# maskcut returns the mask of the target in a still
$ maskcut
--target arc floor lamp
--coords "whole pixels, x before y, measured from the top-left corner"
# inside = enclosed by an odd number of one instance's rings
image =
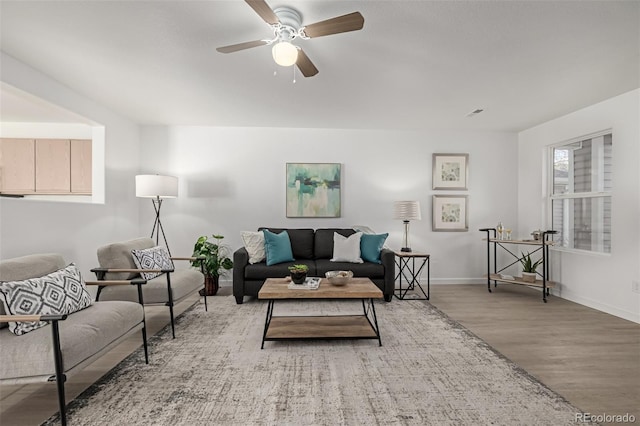
[[[136,185],[136,197],[145,198],[151,198],[156,215],[151,234],[151,238],[155,237],[156,245],[160,244],[159,243],[160,232],[162,234],[167,251],[171,254],[160,218],[161,207],[163,199],[168,198],[177,198],[178,194],[178,178],[174,176],[165,176],[157,175],[136,175],[135,179]]]

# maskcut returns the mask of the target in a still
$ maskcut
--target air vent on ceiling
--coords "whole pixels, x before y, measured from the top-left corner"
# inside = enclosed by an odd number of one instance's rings
[[[479,114],[485,110],[479,108],[470,112],[465,116],[468,117],[472,117]]]

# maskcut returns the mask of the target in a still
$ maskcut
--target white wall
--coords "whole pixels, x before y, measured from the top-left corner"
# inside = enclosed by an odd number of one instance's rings
[[[640,89],[616,97],[519,133],[518,154],[518,222],[520,231],[548,226],[546,214],[547,208],[544,173],[547,146],[580,136],[612,128],[613,136],[612,250],[610,255],[585,254],[555,251],[552,257],[551,270],[552,279],[561,283],[559,293],[562,297],[640,323],[640,294],[632,292],[632,281],[640,279],[640,162]]]
[[[111,242],[139,236],[138,202],[134,192],[134,179],[139,163],[139,127],[134,124],[7,55],[2,53],[0,64],[2,81],[66,109],[77,113],[105,127],[105,204],[69,203],[20,199],[0,198],[0,258],[4,259],[33,253],[56,252],[63,254],[66,260],[77,264],[87,279],[94,279],[89,270],[97,265],[96,250],[98,246]]]
[[[197,236],[221,233],[233,250],[241,246],[240,231],[255,230],[260,226],[285,227],[334,227],[368,225],[378,232],[390,232],[388,245],[396,249],[401,246],[403,223],[392,219],[393,200],[414,199],[421,201],[423,221],[411,222],[411,247],[432,254],[432,283],[484,282],[480,278],[485,272],[485,249],[479,227],[494,226],[499,221],[516,226],[516,135],[509,133],[485,133],[263,128],[141,127],[141,172],[179,175],[179,198],[165,200],[162,209],[162,221],[173,254],[190,254]],[[285,217],[285,166],[286,162],[342,162],[342,218],[294,219]],[[469,192],[431,190],[432,153],[462,152],[470,154]],[[469,195],[469,232],[431,232],[431,197],[433,193],[444,194],[460,193]],[[153,211],[150,200],[141,200],[141,229],[149,234],[153,221]]]

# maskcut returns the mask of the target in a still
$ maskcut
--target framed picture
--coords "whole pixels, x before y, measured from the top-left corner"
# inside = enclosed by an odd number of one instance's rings
[[[332,218],[341,216],[341,163],[286,163],[286,217],[293,218]]]
[[[432,206],[433,204],[433,218],[432,231],[468,231],[468,196],[464,195],[433,195]]]
[[[468,182],[468,166],[469,154],[433,154],[433,170],[432,189],[437,190],[445,189],[448,190],[467,190]]]

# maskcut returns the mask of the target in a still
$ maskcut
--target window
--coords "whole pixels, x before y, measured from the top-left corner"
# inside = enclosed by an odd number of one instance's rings
[[[552,168],[550,199],[552,228],[559,233],[556,240],[561,247],[572,249],[603,253],[611,253],[611,247],[612,135],[610,131],[566,142],[551,148]]]

